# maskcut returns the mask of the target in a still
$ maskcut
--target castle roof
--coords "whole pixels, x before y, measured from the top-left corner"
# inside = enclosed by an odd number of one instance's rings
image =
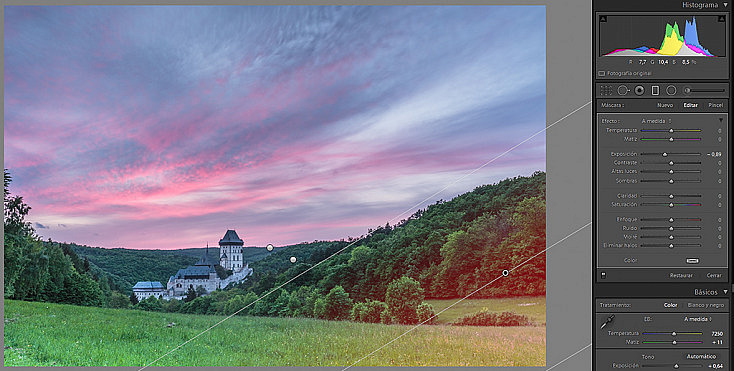
[[[141,281],[136,283],[133,287],[134,292],[135,291],[148,291],[163,290],[165,289],[163,285],[159,282],[155,281]]]
[[[219,241],[219,245],[221,246],[228,245],[243,246],[244,245],[244,241],[238,236],[235,230],[227,230],[223,238]]]
[[[214,265],[209,259],[208,255],[206,254],[205,254],[193,265],[198,266],[210,266]]]
[[[202,256],[195,264],[182,269],[179,269],[177,273],[168,280],[173,281],[176,279],[194,279],[209,278],[209,273],[216,273],[215,264],[209,259],[208,254],[204,253]]]
[[[190,266],[179,270],[174,277],[176,279],[206,278],[208,278],[210,273],[214,273],[216,272],[213,265],[205,266],[196,265],[194,266]]]

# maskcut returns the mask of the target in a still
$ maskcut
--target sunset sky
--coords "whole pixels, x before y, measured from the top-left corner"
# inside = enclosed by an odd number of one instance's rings
[[[541,134],[469,177],[454,181],[545,127],[545,9],[539,6],[460,7],[4,7],[4,165],[12,174],[11,193],[22,195],[32,209],[28,218],[43,238],[106,247],[171,249],[215,245],[228,229],[235,229],[249,247],[361,236],[369,228],[406,218],[418,208],[400,214],[440,189],[452,184],[421,207],[506,178],[545,169],[545,135]]]

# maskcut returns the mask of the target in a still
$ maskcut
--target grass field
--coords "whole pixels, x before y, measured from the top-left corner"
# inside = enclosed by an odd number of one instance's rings
[[[485,308],[493,312],[511,312],[528,316],[532,322],[538,325],[545,325],[546,321],[546,307],[545,297],[520,297],[497,299],[468,299],[464,300],[437,316],[437,322],[441,324],[452,322],[466,315],[478,312]],[[440,311],[459,300],[460,299],[453,299],[449,300],[426,300],[427,303],[431,304],[436,312]]]
[[[188,315],[85,307],[44,303],[5,300],[4,366],[121,366],[142,367],[224,318],[219,316]],[[155,363],[157,366],[348,366],[407,331],[412,326],[371,324],[284,318],[234,317]],[[434,325],[420,327],[355,365],[357,366],[545,366],[545,326],[511,327],[461,327]],[[444,313],[441,321],[450,320],[451,316],[477,309],[505,306],[519,313],[525,310],[534,313],[536,319],[544,318],[545,298],[495,300],[468,300]],[[456,300],[431,301],[436,308],[445,307]],[[528,302],[538,302],[531,306],[516,305]],[[170,321],[177,324],[171,328],[166,326]]]

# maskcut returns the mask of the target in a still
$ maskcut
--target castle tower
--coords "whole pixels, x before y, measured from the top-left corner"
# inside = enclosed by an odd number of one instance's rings
[[[223,238],[219,241],[220,251],[220,265],[224,268],[236,272],[244,268],[245,264],[243,260],[243,254],[244,242],[237,234],[235,230],[227,230]]]

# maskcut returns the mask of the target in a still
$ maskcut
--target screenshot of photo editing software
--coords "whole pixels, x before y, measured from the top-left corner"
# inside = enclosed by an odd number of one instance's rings
[[[220,0],[214,5],[198,0],[2,0],[4,212],[2,262],[3,368],[26,371],[50,368],[137,371],[174,370],[475,371],[734,371],[732,323],[731,169],[733,0],[524,0],[402,1]]]
[[[731,370],[731,303],[732,275],[730,187],[731,69],[732,37],[730,4],[722,3],[675,1],[618,1],[594,0],[593,5],[593,245],[593,369],[599,371],[642,368],[652,370]]]

